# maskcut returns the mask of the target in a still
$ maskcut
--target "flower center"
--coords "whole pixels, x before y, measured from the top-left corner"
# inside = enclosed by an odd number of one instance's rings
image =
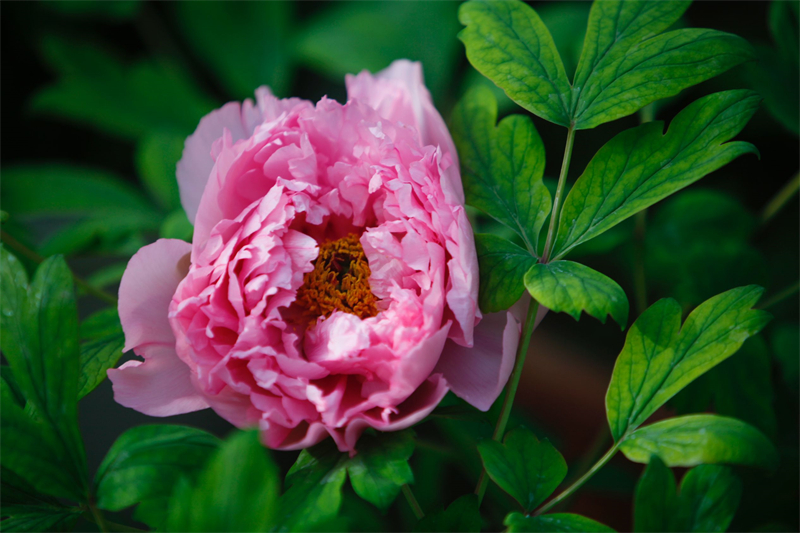
[[[357,236],[353,233],[342,238],[320,244],[319,253],[314,266],[314,270],[305,274],[303,285],[298,289],[296,301],[303,315],[313,323],[321,316],[329,316],[333,311],[338,310],[355,315],[362,319],[377,315],[378,311],[376,305],[377,299],[371,291],[369,283],[370,270],[366,256]]]

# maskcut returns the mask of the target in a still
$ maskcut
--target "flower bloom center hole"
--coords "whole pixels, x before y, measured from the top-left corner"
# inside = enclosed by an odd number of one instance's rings
[[[342,238],[325,242],[319,245],[319,254],[314,264],[314,270],[305,274],[303,285],[298,289],[296,302],[305,317],[313,323],[321,316],[328,317],[333,311],[338,310],[355,315],[362,319],[377,315],[377,299],[371,291],[369,283],[370,270],[366,256],[357,236],[353,233]]]

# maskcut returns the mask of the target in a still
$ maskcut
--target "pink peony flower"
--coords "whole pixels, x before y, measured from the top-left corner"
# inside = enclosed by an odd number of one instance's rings
[[[512,312],[482,318],[477,307],[478,267],[471,227],[465,214],[463,192],[454,144],[424,85],[420,64],[401,60],[375,76],[366,72],[346,78],[348,101],[344,106],[325,97],[316,104],[300,99],[276,99],[266,87],[256,90],[256,102],[230,103],[204,117],[187,142],[177,172],[183,206],[195,226],[193,244],[165,238],[141,249],[130,261],[119,288],[119,310],[128,349],[143,357],[108,372],[118,403],[153,416],[168,416],[209,407],[238,427],[259,426],[266,446],[282,449],[304,448],[330,435],[342,451],[352,450],[365,427],[388,431],[405,428],[427,416],[449,390],[483,411],[489,408],[504,386],[512,369],[520,322]]]

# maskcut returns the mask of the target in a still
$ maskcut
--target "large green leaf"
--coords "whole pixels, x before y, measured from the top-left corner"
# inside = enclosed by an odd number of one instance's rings
[[[16,505],[3,508],[3,518],[0,522],[0,528],[4,531],[29,531],[33,532],[44,531],[52,532],[71,531],[82,511],[77,508],[70,508],[59,506],[25,505]]]
[[[199,476],[197,483],[192,487],[182,478],[183,482],[177,484],[169,506],[168,529],[174,531],[211,531],[226,532],[265,531],[275,524],[275,519],[280,511],[277,504],[280,485],[278,469],[261,443],[257,431],[239,431],[223,443],[211,458]]]
[[[624,329],[627,324],[629,305],[626,295],[618,284],[606,276],[582,264],[562,260],[548,263],[539,263],[532,266],[525,275],[524,280],[525,286],[531,295],[544,306],[556,312],[566,312],[578,321],[582,310],[604,323],[608,314]]]
[[[715,464],[719,463],[758,466],[772,469],[777,465],[778,459],[777,450],[765,435],[750,425],[735,419],[714,415],[703,414],[678,417],[665,420],[640,428],[624,438],[619,446],[627,458],[635,462],[647,463],[653,455],[657,455],[669,466],[694,466],[700,464]]]
[[[448,506],[446,510],[435,513],[429,513],[415,525],[414,532],[440,532],[444,533],[451,532],[476,533],[481,532],[481,519],[477,496],[473,494],[468,494],[460,497]]]
[[[166,425],[137,426],[122,434],[108,451],[95,476],[95,491],[98,507],[113,511],[118,511],[144,500],[169,497],[178,478],[183,475],[191,475],[195,470],[199,471],[220,444],[217,438],[203,431],[189,427]]]
[[[634,505],[634,532],[650,532],[654,533],[672,531],[678,505],[676,482],[674,476],[658,455],[654,455],[650,458],[649,462],[636,487]]]
[[[542,181],[545,164],[544,145],[531,120],[521,115],[513,115],[505,118],[497,125],[497,100],[488,87],[477,87],[469,92],[454,109],[451,119],[451,128],[459,155],[467,203],[483,211],[519,234],[531,254],[536,255],[538,248],[538,238],[551,206],[550,194]]]
[[[403,485],[413,483],[414,477],[408,461],[413,453],[415,444],[413,433],[408,431],[392,434],[380,434],[374,437],[365,435],[360,438],[357,454],[347,462],[347,469],[353,489],[362,498],[374,504],[384,512],[398,495]]]
[[[61,448],[57,456],[65,462],[59,466],[75,485],[73,494],[86,495],[86,459],[77,421],[77,395],[79,364],[77,310],[71,272],[62,257],[51,257],[38,267],[31,286],[27,286],[25,273],[17,259],[0,247],[0,289],[3,295],[0,316],[0,348],[10,365],[19,388],[54,442],[47,444]],[[14,425],[9,431],[24,431],[24,423],[15,419],[8,422]],[[12,463],[4,465],[25,477]]]
[[[659,1],[598,1],[593,4],[583,51],[574,82],[575,93],[571,115],[577,129],[586,129],[632,114],[651,102],[678,94],[681,90],[711,78],[753,57],[753,50],[745,40],[734,35],[707,29],[681,29],[659,34],[677,20],[688,6],[688,2]]]
[[[475,242],[480,272],[479,302],[480,308],[484,313],[498,312],[510,308],[521,297],[525,290],[523,279],[526,272],[536,263],[536,259],[528,251],[505,239],[489,234],[475,234]]]
[[[472,0],[461,5],[458,19],[467,27],[459,33],[459,38],[464,42],[468,59],[473,66],[503,89],[510,98],[532,113],[554,123],[567,127],[571,124],[572,89],[566,75],[563,64],[550,33],[534,10],[522,2],[516,0],[501,2]]]
[[[254,89],[262,85],[267,85],[277,94],[283,96],[291,86],[291,49],[287,45],[291,25],[292,5],[284,2],[238,2],[233,4],[216,2],[174,3],[177,13],[177,21],[184,35],[199,59],[207,63],[216,75],[218,82],[226,88],[231,96],[239,100],[252,96]]]
[[[45,61],[59,76],[56,82],[38,92],[29,103],[34,111],[53,115],[92,126],[104,132],[133,140],[153,131],[170,131],[185,135],[192,133],[200,118],[216,107],[215,102],[203,94],[179,65],[164,59],[156,61],[145,60],[132,65],[125,65],[101,46],[48,36],[42,43],[42,54]]]
[[[717,465],[700,465],[687,473],[682,480],[679,499],[680,507],[675,531],[700,532],[723,532],[727,530],[736,512],[742,493],[742,483],[733,473],[730,468]]]
[[[505,436],[503,444],[493,440],[484,440],[478,444],[478,449],[487,473],[494,482],[518,501],[526,511],[532,511],[550,495],[563,480],[567,473],[566,461],[548,440],[539,441],[531,431],[521,428],[510,432]]]
[[[106,377],[106,371],[114,367],[121,356],[124,345],[124,334],[118,333],[83,343],[80,349],[80,368],[78,398],[82,398],[96,388]]]
[[[597,532],[602,533],[613,532],[614,530],[603,524],[583,516],[570,513],[559,513],[534,516],[527,516],[514,511],[505,518],[504,523],[508,527],[507,532],[512,533],[537,532]]]
[[[606,407],[609,424],[614,439],[618,440],[642,423],[659,407],[696,378],[737,351],[745,340],[762,329],[772,316],[763,311],[751,309],[764,291],[759,286],[747,286],[731,290],[707,300],[692,312],[681,327],[681,309],[673,299],[661,299],[643,313],[629,330],[625,344],[616,362],[606,397]]]
[[[137,169],[142,182],[150,194],[164,209],[169,211],[181,208],[180,195],[176,175],[176,166],[182,155],[185,140],[185,136],[167,132],[152,132],[145,137],[137,144],[136,161]],[[192,5],[217,5],[213,3],[191,4]],[[177,4],[181,6],[185,4]]]
[[[758,153],[751,144],[741,141],[725,143],[741,130],[757,108],[760,98],[755,93],[745,90],[732,90],[713,94],[702,98],[689,105],[674,118],[666,134],[662,134],[663,126],[662,122],[650,122],[620,133],[600,149],[592,159],[567,196],[560,216],[558,234],[554,248],[554,257],[561,258],[577,245],[600,234],[641,210],[696,181],[745,153]]]
[[[456,37],[459,27],[456,16],[457,2],[340,2],[330,4],[303,23],[294,40],[296,58],[316,70],[330,76],[339,84],[344,75],[357,73],[365,69],[375,72],[387,67],[394,59],[405,58],[422,62],[427,86],[437,100],[451,88],[458,59],[459,46]]]

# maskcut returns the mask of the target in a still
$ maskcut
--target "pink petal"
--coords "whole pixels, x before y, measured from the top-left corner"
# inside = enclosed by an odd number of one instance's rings
[[[130,260],[122,278],[120,286],[118,310],[125,337],[125,351],[147,344],[158,343],[174,345],[175,339],[168,320],[168,312],[170,303],[178,285],[185,276],[189,266],[187,254],[191,253],[191,245],[184,241],[173,239],[162,239],[140,249]]]
[[[151,345],[141,350],[146,361],[129,361],[117,369],[108,369],[108,377],[112,381],[115,400],[122,405],[152,416],[162,417],[185,413],[207,408],[208,404],[197,392],[191,382],[189,367],[178,358],[173,347],[166,345]]]
[[[474,344],[472,348],[463,347],[452,341],[448,342],[434,371],[442,373],[450,388],[455,394],[480,410],[487,411],[498,397],[507,382],[513,368],[520,335],[520,322],[511,311],[485,315],[474,331]]]
[[[458,159],[454,144],[443,119],[434,106],[430,94],[425,86],[421,63],[402,59],[394,61],[390,66],[373,76],[368,71],[363,71],[356,76],[347,75],[345,79],[349,99],[357,99],[375,109],[382,117],[392,121],[397,121],[415,127],[420,136],[421,144],[439,146],[443,155],[447,160],[442,177],[442,184],[446,200],[453,204],[464,204],[464,194],[460,179]]]

